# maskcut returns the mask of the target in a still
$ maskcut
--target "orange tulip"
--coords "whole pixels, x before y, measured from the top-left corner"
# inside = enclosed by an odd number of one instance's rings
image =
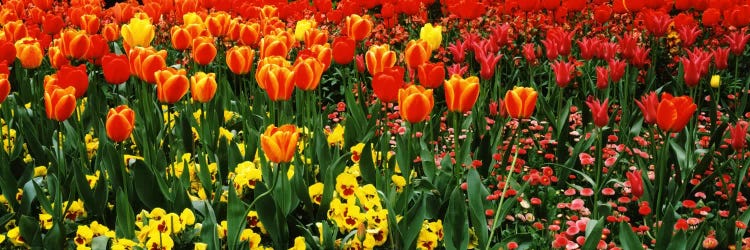
[[[306,48],[310,48],[314,45],[322,45],[327,43],[328,41],[328,31],[315,28],[314,28],[306,31],[305,30],[304,36],[304,40],[303,38],[305,45]]]
[[[299,88],[304,91],[308,91],[316,89],[318,87],[322,74],[324,70],[324,65],[314,58],[298,59],[294,65],[293,72],[294,84]]]
[[[272,5],[264,5],[261,9],[261,19],[269,19],[276,18],[278,15],[278,8]]]
[[[29,34],[27,28],[24,24],[22,20],[14,20],[16,21],[11,21],[6,23],[2,25],[5,36],[11,41],[17,41],[26,37],[30,35]]]
[[[479,79],[475,76],[464,79],[459,75],[455,74],[448,80],[446,80],[444,85],[446,102],[449,111],[465,113],[471,110],[478,98],[479,94]]]
[[[64,65],[68,65],[71,63],[70,62],[59,47],[55,46],[50,46],[48,49],[48,56],[50,63],[53,68],[58,69],[62,67]]]
[[[247,24],[239,24],[239,36],[238,41],[239,39],[240,44],[250,46],[256,45],[259,41],[260,37],[260,25],[257,23],[251,23]]]
[[[404,50],[405,62],[409,68],[414,69],[428,61],[431,55],[430,45],[425,41],[420,39],[418,40],[412,40],[406,45],[406,49]]]
[[[260,30],[262,34],[267,34],[265,35],[271,34],[276,30],[282,29],[280,30],[282,30],[286,28],[286,23],[282,21],[278,18],[271,18],[273,19],[262,20],[260,24]]]
[[[68,29],[63,31],[61,35],[61,48],[64,55],[69,58],[76,59],[84,59],[87,53],[91,46],[91,40],[84,30],[78,30]]]
[[[226,63],[230,70],[235,74],[239,75],[243,75],[249,73],[251,69],[253,62],[255,52],[251,48],[247,46],[243,46],[239,47],[235,46],[230,49],[226,52]]]
[[[398,101],[401,117],[405,120],[411,123],[418,123],[429,119],[430,114],[434,106],[434,102],[433,91],[430,89],[425,89],[421,86],[411,85],[406,88],[400,89],[398,95]]]
[[[80,21],[81,29],[85,30],[87,34],[92,35],[97,34],[99,30],[100,26],[100,21],[98,17],[98,16],[91,14],[85,14],[81,16],[80,17]]]
[[[289,48],[286,43],[282,40],[283,38],[273,35],[267,35],[261,39],[259,44],[260,50],[260,58],[264,58],[270,56],[276,56],[287,57],[289,50]]]
[[[205,25],[211,35],[217,37],[221,37],[226,35],[229,28],[229,25],[231,21],[231,16],[224,12],[214,12],[205,18]]]
[[[7,97],[10,92],[11,88],[10,83],[8,79],[8,75],[4,73],[0,74],[0,103],[3,103],[4,101]]]
[[[297,148],[297,143],[299,135],[295,126],[288,124],[277,128],[274,124],[268,126],[263,134],[262,134],[260,139],[261,143],[261,147],[267,159],[272,162],[277,163],[286,163],[291,162],[292,158],[293,158]]]
[[[214,96],[216,92],[217,88],[217,84],[215,78],[215,73],[210,73],[198,72],[194,75],[190,77],[190,87],[192,99],[199,102],[204,103],[209,102]]]
[[[217,53],[217,49],[214,43],[214,39],[211,37],[196,37],[193,41],[193,48],[192,52],[193,60],[197,63],[201,65],[207,65],[211,63],[214,59]]]
[[[187,79],[185,69],[177,70],[168,66],[167,68],[154,72],[157,85],[157,98],[160,102],[172,104],[180,100],[187,92],[190,86],[188,78]]]
[[[330,67],[332,60],[333,55],[329,44],[325,43],[327,44],[321,45],[314,45],[309,48],[310,53],[312,54],[309,55],[315,58],[324,65],[324,71],[328,69]]]
[[[506,108],[509,116],[520,119],[530,117],[534,110],[536,105],[537,97],[538,93],[532,88],[524,87],[514,87],[514,90],[508,90],[505,97],[504,102]]]
[[[116,41],[120,38],[120,34],[119,30],[120,30],[119,26],[115,23],[110,23],[104,25],[101,31],[101,33],[104,38],[107,42],[112,42]]]
[[[191,47],[190,41],[193,41],[192,36],[189,31],[185,28],[178,26],[173,26],[170,30],[171,35],[170,37],[173,48],[180,51],[183,51]]]
[[[262,79],[265,79],[267,73],[270,68],[265,68],[266,65],[271,64],[282,67],[289,68],[291,69],[292,66],[291,63],[284,58],[279,56],[273,56],[260,59],[256,67],[256,73],[255,75],[256,81],[261,89],[265,89],[264,83]]]
[[[259,71],[255,77],[259,79],[258,82],[259,86],[263,89],[265,89],[269,97],[273,101],[284,101],[290,99],[295,86],[294,81],[293,72],[289,67],[285,67],[274,64],[265,64]]]
[[[135,122],[135,112],[126,105],[121,105],[117,107],[110,109],[107,115],[106,124],[106,131],[108,138],[115,142],[121,142],[127,139],[131,134],[134,128]]]
[[[397,60],[396,53],[390,50],[388,45],[372,45],[366,53],[365,58],[367,68],[371,75],[374,75],[378,73],[383,71],[385,68],[389,68],[394,66]]]
[[[353,39],[358,42],[363,40],[369,36],[371,32],[373,25],[372,21],[368,18],[370,17],[366,15],[364,17],[354,14],[352,14],[346,18],[345,23],[346,34]]]
[[[43,53],[40,45],[38,41],[32,38],[28,37],[17,41],[15,44],[16,56],[19,60],[23,68],[29,69],[33,69],[38,67],[41,65],[43,57]]]
[[[64,121],[71,116],[76,107],[75,88],[71,86],[63,89],[56,85],[49,85],[45,90],[45,96],[44,96],[46,112],[48,118],[60,122]]]
[[[145,82],[153,84],[156,83],[155,72],[166,67],[166,62],[167,52],[163,50],[157,52],[155,49],[151,48],[136,47],[131,49],[128,55],[131,73],[135,75]]]
[[[189,12],[191,13],[187,13],[183,14],[183,25],[198,24],[202,26],[206,25],[202,17],[196,13],[194,12]]]
[[[691,97],[685,96],[674,97],[669,93],[662,94],[661,100],[657,108],[656,122],[659,128],[665,131],[674,132],[681,132],[687,124],[697,108]]]
[[[58,34],[63,28],[65,24],[63,20],[60,16],[49,13],[42,18],[42,23],[41,27],[45,34],[52,35]]]
[[[76,66],[64,65],[57,71],[56,76],[58,79],[57,84],[62,88],[66,88],[69,86],[75,87],[75,97],[80,98],[84,96],[88,88],[89,84],[88,76],[85,63],[80,65]]]

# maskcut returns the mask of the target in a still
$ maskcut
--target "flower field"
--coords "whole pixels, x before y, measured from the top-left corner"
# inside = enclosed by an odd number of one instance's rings
[[[748,198],[750,155],[747,144],[750,104],[749,0],[506,0],[340,0],[148,0],[109,4],[99,0],[2,0],[0,14],[0,249],[659,249],[750,249]]]

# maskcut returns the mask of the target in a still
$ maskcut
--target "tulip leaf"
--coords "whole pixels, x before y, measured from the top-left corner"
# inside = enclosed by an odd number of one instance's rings
[[[116,205],[117,203],[116,210],[116,228],[115,226],[116,236],[119,238],[134,239],[135,237],[134,231],[135,217],[131,206],[128,197],[122,189],[117,190]]]
[[[365,145],[360,154],[360,159],[359,164],[360,170],[360,174],[363,180],[363,184],[375,184],[376,182],[375,177],[376,179],[377,171],[375,168],[373,159],[372,154],[372,144],[368,142]]]
[[[621,222],[619,226],[619,235],[620,243],[623,249],[643,250],[642,244],[635,233],[627,222]]]
[[[404,248],[409,249],[413,249],[415,241],[421,230],[424,219],[425,213],[425,196],[421,195],[419,199],[406,213],[403,219],[398,223],[398,227],[402,229],[401,233],[402,241]]]
[[[106,236],[102,235],[100,236],[94,237],[92,240],[92,244],[91,249],[94,250],[105,250],[109,249],[108,247],[110,238]]]
[[[245,203],[240,200],[234,187],[234,183],[230,181],[228,191],[228,202],[227,207],[228,211],[227,216],[227,243],[229,249],[237,249],[239,246],[239,242],[240,234],[242,230],[246,225],[246,216],[249,211],[249,209]]]
[[[42,243],[41,232],[40,234],[39,222],[35,218],[25,215],[21,215],[18,225],[20,229],[20,234],[31,247],[41,247]]]
[[[583,250],[595,250],[602,237],[602,233],[604,226],[605,220],[601,219],[595,220],[589,220],[586,226],[586,230],[585,235],[586,236],[584,245],[582,247]]]
[[[217,221],[213,209],[208,202],[204,202],[203,205],[205,208],[206,214],[202,223],[201,231],[201,241],[207,244],[209,249],[220,249],[220,245],[221,245],[217,230]]]
[[[675,222],[676,224],[677,214],[675,213],[675,209],[672,204],[668,204],[662,218],[662,223],[656,237],[656,244],[655,249],[666,249],[672,239],[674,228]]]
[[[470,220],[475,229],[475,233],[479,243],[479,248],[483,249],[486,245],[488,241],[488,231],[485,227],[479,225],[487,225],[487,219],[485,214],[486,208],[483,203],[483,202],[489,194],[489,192],[484,186],[477,170],[471,167],[468,172],[466,177],[467,185],[467,190],[469,205],[469,211],[471,215]]]
[[[450,249],[467,249],[469,241],[468,222],[465,198],[462,190],[457,186],[453,191],[451,195],[448,207],[446,211],[444,225],[444,238],[446,247]],[[480,239],[479,242],[487,242]],[[479,230],[486,232],[486,230]],[[482,248],[480,244],[480,249]]]
[[[687,243],[686,232],[683,230],[679,230],[672,238],[667,249],[668,250],[679,250],[688,249],[687,247]]]
[[[133,174],[133,179],[138,180],[139,184],[133,186],[135,187],[135,191],[139,199],[147,208],[151,209],[157,207],[164,207],[166,200],[162,193],[156,190],[160,190],[156,180],[158,177],[151,172],[143,161],[137,160],[130,169]]]

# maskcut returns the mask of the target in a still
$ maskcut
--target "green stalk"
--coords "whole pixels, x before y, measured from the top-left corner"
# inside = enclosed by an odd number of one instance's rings
[[[495,211],[495,213],[490,230],[489,240],[492,241],[500,214],[500,209],[501,209],[505,199],[505,195],[510,184],[509,183],[510,180],[514,171],[519,150],[517,150],[514,154],[513,160],[511,164],[511,168],[505,180],[505,184],[502,191],[501,195],[501,199]],[[492,244],[487,244],[485,250],[489,250],[491,245]],[[519,130],[520,132],[520,127]]]

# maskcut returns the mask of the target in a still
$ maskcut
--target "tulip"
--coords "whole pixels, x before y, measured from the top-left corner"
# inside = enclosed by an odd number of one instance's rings
[[[713,88],[719,88],[721,83],[721,80],[719,75],[713,75],[710,80],[710,86]]]
[[[716,69],[721,70],[725,70],[728,66],[728,58],[730,50],[729,48],[718,48],[711,51],[714,59],[714,63],[716,67]]]
[[[450,79],[445,81],[444,90],[445,88],[445,100],[449,111],[464,113],[466,113],[472,109],[478,98],[479,94],[479,80],[475,75],[465,79],[458,75],[453,75]]]
[[[173,48],[180,51],[183,51],[187,49],[191,46],[191,41],[193,41],[192,36],[188,30],[184,28],[177,26],[173,26],[170,31],[171,35],[170,37]]]
[[[427,120],[430,116],[430,114],[434,106],[434,102],[433,91],[430,89],[425,90],[423,87],[415,85],[410,85],[409,87],[400,89],[398,93],[398,101],[401,117],[405,120],[411,123],[418,123]]]
[[[608,105],[608,99],[605,99],[603,103],[596,99],[595,100],[593,96],[589,96],[586,101],[586,104],[589,108],[591,110],[594,123],[597,127],[603,127],[607,125],[609,121],[608,110],[609,106]]]
[[[129,67],[129,63],[126,55],[107,54],[102,57],[102,69],[104,76],[106,82],[110,84],[119,84],[123,83],[129,79],[130,75],[130,71],[122,70]]]
[[[243,75],[249,73],[251,69],[253,62],[255,52],[251,48],[247,46],[243,46],[239,47],[235,46],[230,49],[226,52],[226,63],[230,70],[235,74],[239,75]]]
[[[536,65],[538,62],[537,57],[535,44],[531,43],[527,43],[523,45],[522,53],[527,62],[531,65]]]
[[[214,96],[216,92],[217,88],[217,84],[215,78],[215,73],[210,73],[198,72],[194,75],[190,77],[190,87],[191,95],[193,100],[198,102],[205,103],[209,102]]]
[[[730,133],[730,144],[733,149],[737,152],[742,151],[747,143],[748,122],[744,121],[738,121],[733,127],[731,126],[729,127]]]
[[[283,40],[283,38],[278,36],[272,35],[267,35],[261,39],[259,44],[260,50],[260,58],[264,58],[270,56],[276,56],[287,57],[290,48],[287,45]]]
[[[427,88],[436,88],[440,87],[445,79],[445,68],[442,62],[436,63],[424,63],[418,67],[418,78],[421,85]]]
[[[207,65],[211,63],[214,59],[217,53],[217,49],[214,43],[214,39],[211,37],[198,37],[193,39],[192,46],[192,52],[193,60],[200,65]]]
[[[63,65],[70,65],[70,62],[59,47],[55,46],[50,46],[48,49],[48,58],[51,66],[56,69],[60,69]]]
[[[495,54],[490,51],[485,49],[486,50],[476,51],[475,49],[475,58],[480,64],[480,77],[485,80],[487,80],[494,76],[496,66],[499,61],[503,55],[501,54]]]
[[[88,88],[89,82],[85,63],[75,67],[68,65],[63,65],[57,73],[58,85],[62,88],[66,88],[70,86],[75,87],[75,97],[80,98],[84,96]]]
[[[154,73],[157,86],[157,98],[160,102],[172,104],[180,100],[187,92],[190,86],[189,81],[186,75],[185,69],[178,70],[170,67],[157,71]]]
[[[135,47],[129,51],[128,57],[130,62],[130,66],[131,74],[135,75],[144,81],[152,84],[156,83],[155,74],[156,71],[166,68],[166,60],[167,52],[163,50],[157,52],[155,49],[151,48]]]
[[[333,59],[337,64],[342,65],[349,64],[353,60],[355,52],[355,40],[349,37],[344,36],[335,38],[332,45],[333,47],[332,52],[333,50]]]
[[[699,82],[701,77],[700,70],[701,65],[701,61],[697,60],[691,60],[694,58],[680,58],[683,65],[683,78],[685,85],[691,88],[697,86]]]
[[[263,89],[265,89],[269,97],[273,101],[285,101],[290,99],[295,86],[294,81],[293,72],[289,67],[285,67],[274,64],[267,64],[262,66],[256,76],[259,86]]]
[[[260,37],[260,25],[256,23],[252,23],[250,24],[240,24],[239,30],[240,28],[239,40],[240,44],[250,46],[256,45],[259,41]]]
[[[385,103],[389,103],[397,100],[399,95],[399,91],[404,85],[404,69],[399,66],[388,68],[386,70],[377,73],[373,76],[372,81],[372,88],[377,98],[381,100],[381,102]]]
[[[110,109],[107,115],[106,122],[106,131],[108,138],[115,142],[121,142],[129,138],[134,128],[135,122],[135,112],[126,105],[121,105],[117,107]]]
[[[642,68],[648,63],[650,59],[649,58],[650,49],[647,49],[643,47],[637,47],[634,51],[633,57],[631,59],[631,64],[636,67],[641,68]]]
[[[0,41],[0,62],[4,61],[8,64],[12,64],[15,61],[17,52],[14,43],[9,41]]]
[[[733,55],[742,55],[744,51],[748,41],[750,38],[750,34],[745,34],[744,31],[734,31],[725,36],[725,38],[729,44],[729,46],[730,50]]]
[[[678,34],[683,47],[688,47],[692,46],[692,45],[700,34],[702,34],[702,30],[697,25],[693,24],[694,25],[687,26],[683,26],[678,29]]]
[[[278,128],[272,124],[266,128],[264,133],[262,134],[260,139],[261,143],[261,147],[267,159],[272,162],[277,163],[286,163],[291,162],[297,149],[297,143],[299,135],[297,129],[294,125],[283,125]]]
[[[102,36],[104,37],[107,42],[113,42],[119,39],[120,38],[120,34],[119,30],[120,30],[119,26],[115,23],[110,23],[104,25],[101,32]]]
[[[672,132],[678,132],[684,129],[697,108],[691,97],[685,96],[674,97],[667,93],[663,93],[657,109],[656,123],[661,130]]]
[[[419,39],[421,40],[412,40],[408,42],[404,51],[405,61],[406,65],[411,69],[414,69],[428,61],[431,55],[430,45],[426,41]]]
[[[296,62],[293,68],[294,84],[299,88],[304,91],[308,91],[316,89],[318,86],[325,66],[316,59],[314,58],[308,58],[306,59],[301,59]]]
[[[551,63],[551,67],[555,74],[556,78],[556,82],[559,87],[564,88],[569,84],[572,79],[572,74],[575,69],[575,65],[573,63],[561,61],[556,61]]]
[[[3,25],[3,29],[5,37],[10,41],[17,41],[24,38],[29,36],[28,30],[26,26],[22,20],[16,20],[14,21],[10,21],[4,24]]]
[[[371,32],[373,24],[368,15],[363,17],[355,14],[352,14],[346,18],[345,23],[345,29],[347,36],[348,36],[358,42],[363,40],[369,36]]]
[[[48,119],[52,119],[60,122],[64,121],[71,116],[76,107],[75,88],[71,86],[63,89],[56,85],[49,85],[49,87],[45,88],[45,94],[44,98],[45,102],[45,108]]]
[[[597,77],[596,82],[596,87],[599,89],[605,89],[608,87],[609,81],[609,73],[607,69],[607,68],[600,66],[596,66],[595,70],[596,72]]]
[[[396,53],[390,50],[388,45],[372,45],[366,53],[365,58],[366,64],[368,71],[373,76],[378,73],[384,71],[384,69],[389,68],[394,66],[397,60]]]
[[[468,45],[467,41],[463,42],[457,41],[456,42],[449,44],[448,49],[451,53],[454,62],[457,63],[463,63],[465,59],[466,54],[466,50],[468,46]]]
[[[43,53],[40,45],[38,41],[32,38],[23,38],[15,43],[16,54],[16,58],[18,58],[23,68],[29,69],[33,69],[39,67],[43,59]]]
[[[328,43],[328,31],[326,30],[316,29],[312,28],[314,29],[308,29],[304,34],[303,39],[306,48],[310,48],[315,45],[323,45]]]
[[[508,115],[514,118],[520,119],[525,118],[529,118],[534,111],[536,104],[538,94],[533,88],[523,87],[517,87],[507,91],[504,100],[504,102]]]
[[[313,45],[304,51],[308,52],[310,57],[315,58],[324,65],[324,71],[330,67],[332,60],[332,51],[329,44],[326,43],[325,45]],[[301,51],[300,56],[301,57],[302,52]]]
[[[316,25],[317,25],[315,21],[315,20],[304,19],[302,20],[297,21],[295,28],[294,35],[296,40],[300,42],[305,40],[305,34],[308,30],[315,29]]]
[[[215,37],[221,37],[226,35],[229,28],[229,25],[231,21],[231,17],[228,13],[222,12],[214,12],[205,18],[205,25],[210,34]]]
[[[197,24],[202,26],[206,25],[205,24],[202,17],[196,13],[194,12],[191,12],[183,14],[182,19],[183,17],[183,25]]]
[[[8,79],[8,74],[6,73],[1,73],[0,76],[0,104],[1,102],[2,104],[9,94],[11,89],[11,87],[10,83]]]
[[[624,75],[627,64],[623,61],[613,59],[608,61],[608,64],[610,73],[610,77],[613,83],[617,83]]]
[[[86,34],[93,35],[98,33],[100,26],[100,22],[99,17],[93,14],[85,14],[81,16],[80,17],[80,23],[81,29],[85,30]]]
[[[657,94],[652,91],[646,95],[642,96],[640,101],[635,99],[636,104],[641,110],[644,116],[644,122],[647,124],[652,124],[656,123],[657,112],[657,108],[659,104],[659,100]]]
[[[150,20],[135,17],[130,19],[130,23],[122,25],[121,30],[121,35],[123,39],[124,44],[130,48],[138,46],[143,47],[149,47],[151,43],[155,36],[155,29]]]
[[[577,42],[578,45],[580,49],[581,58],[585,60],[589,60],[593,58],[597,50],[599,50],[601,40],[598,39],[585,37],[581,40]]]
[[[420,39],[426,41],[429,45],[431,50],[436,50],[441,46],[442,38],[442,26],[434,26],[430,23],[426,23],[420,30]]]
[[[64,26],[64,22],[61,16],[56,15],[52,14],[47,14],[47,15],[43,17],[42,24],[42,29],[45,33],[49,35],[53,35],[57,34],[62,30]],[[119,30],[118,28],[118,32],[119,34]]]
[[[628,172],[627,171],[626,176],[630,184],[631,189],[631,193],[636,199],[642,196],[644,192],[643,183],[642,173],[641,170],[637,170],[633,172]]]
[[[669,14],[663,12],[657,11],[646,11],[644,17],[644,23],[646,27],[647,31],[656,37],[661,37],[665,35],[669,28],[669,26],[672,22],[672,19]]]

